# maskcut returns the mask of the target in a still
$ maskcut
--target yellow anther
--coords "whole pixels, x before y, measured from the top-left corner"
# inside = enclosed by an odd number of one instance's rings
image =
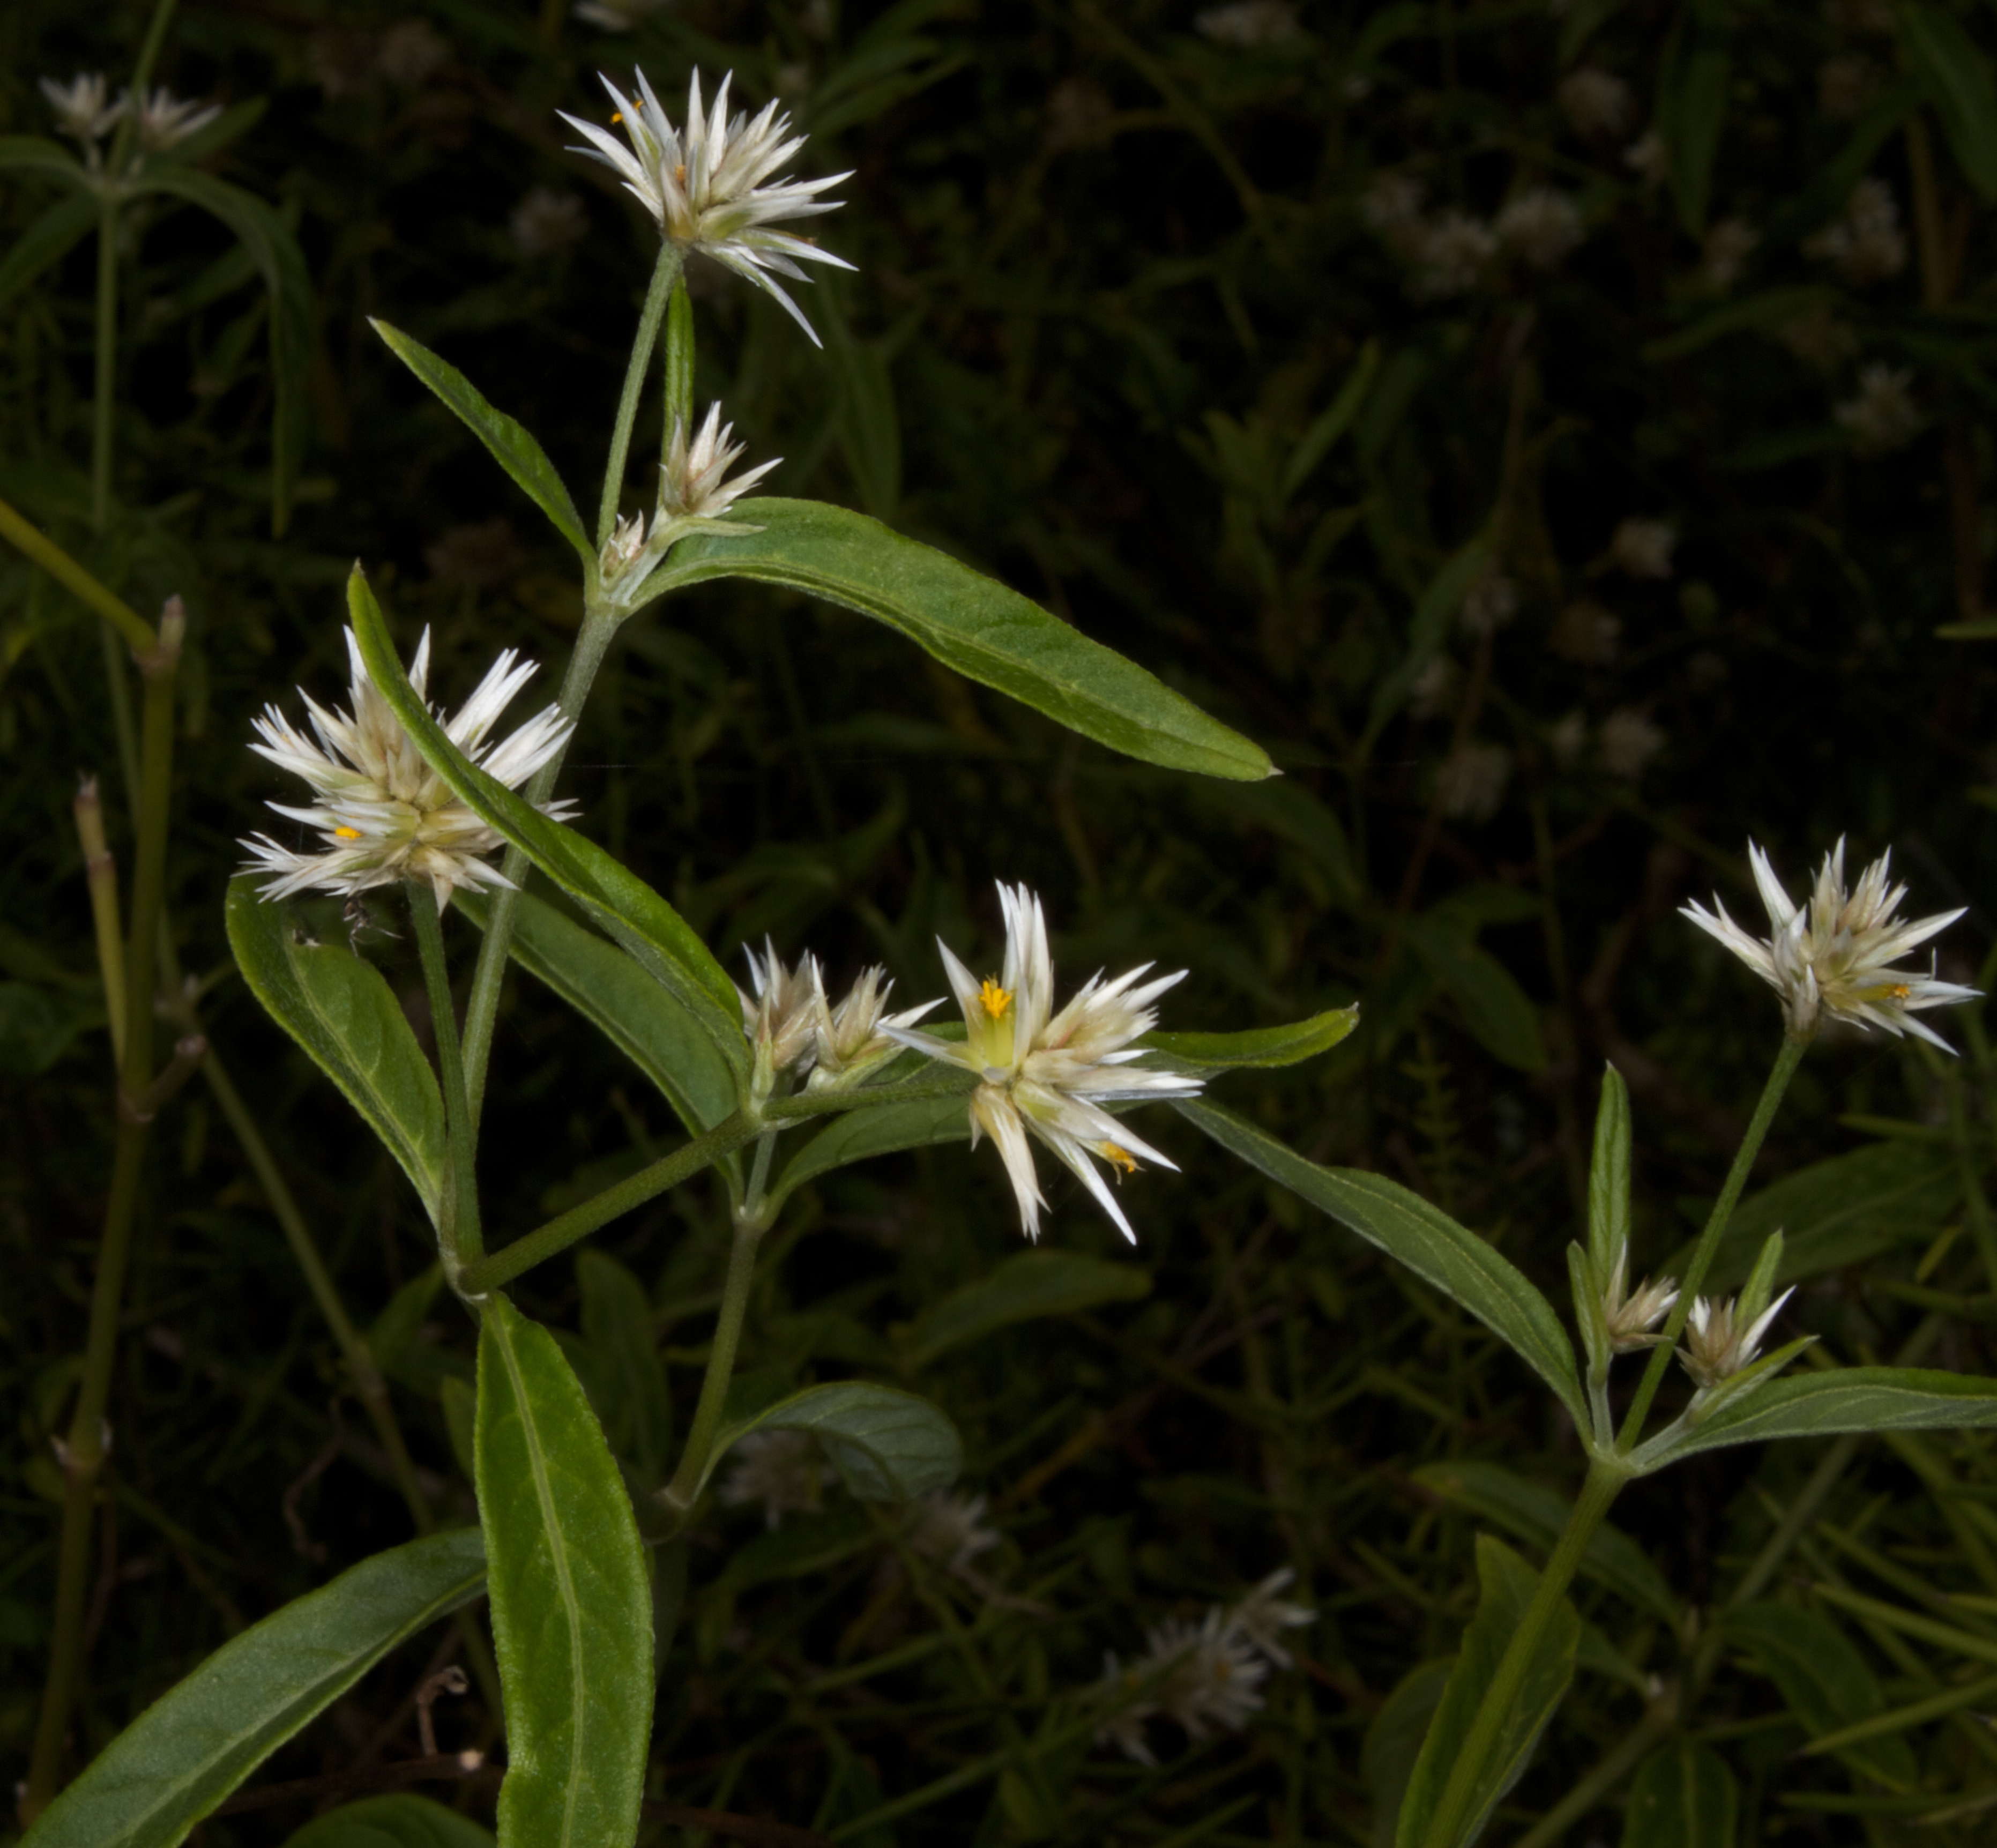
[[[1912,991],[1909,984],[1895,984],[1889,986],[1887,991],[1889,998],[1896,1002],[1904,1002],[1910,997]]]
[[[333,831],[336,837],[348,840],[357,840],[363,837],[359,830],[343,825],[336,826]]]
[[[1103,1158],[1123,1173],[1131,1174],[1136,1172],[1139,1166],[1137,1160],[1130,1152],[1115,1143],[1106,1141],[1097,1145],[1097,1151]]]
[[[1003,1016],[1012,1002],[1012,993],[998,984],[995,980],[987,977],[981,984],[979,997],[980,1002],[989,1016],[995,1020]]]

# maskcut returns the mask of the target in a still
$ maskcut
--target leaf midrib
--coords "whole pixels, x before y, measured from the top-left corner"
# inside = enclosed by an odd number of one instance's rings
[[[516,1403],[534,1491],[550,1539],[549,1554],[563,1608],[568,1620],[573,1721],[570,1729],[569,1770],[563,1791],[562,1848],[573,1840],[577,1792],[581,1788],[585,1729],[585,1691],[580,1605],[568,1563],[547,1468],[547,1456],[535,1422],[530,1415],[531,1402],[514,1346],[512,1329],[504,1322],[502,1309],[494,1315],[493,1326]]]

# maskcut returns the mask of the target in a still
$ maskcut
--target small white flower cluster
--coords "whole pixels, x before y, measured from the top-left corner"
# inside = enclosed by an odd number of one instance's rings
[[[1194,16],[1195,29],[1213,43],[1241,49],[1259,49],[1295,43],[1302,36],[1294,6],[1286,0],[1231,0],[1231,3],[1210,7]]]
[[[704,107],[698,72],[691,78],[685,130],[674,127],[641,71],[636,74],[640,101],[628,98],[605,76],[600,78],[613,102],[626,143],[592,123],[563,112],[561,118],[584,136],[588,145],[573,149],[610,167],[657,222],[663,236],[688,252],[699,251],[774,296],[817,345],[818,337],[775,275],[805,280],[800,261],[852,269],[854,266],[774,225],[834,210],[841,203],[816,196],[851,175],[847,172],[813,181],[772,182],[775,174],[805,143],[773,101],[754,118],[727,111],[732,74],[723,78],[710,110]]]
[[[653,568],[678,540],[695,532],[726,536],[753,533],[761,528],[723,518],[736,500],[748,492],[781,462],[773,458],[730,480],[727,473],[747,447],[733,441],[733,426],[720,423],[720,404],[715,402],[697,433],[690,436],[684,422],[675,420],[660,474],[657,505],[649,522],[642,512],[619,521],[598,561],[605,591],[613,602],[628,605],[639,596]]]
[[[1466,293],[1486,281],[1502,257],[1509,257],[1530,269],[1552,270],[1581,242],[1586,233],[1578,206],[1571,195],[1545,186],[1531,186],[1512,197],[1489,223],[1454,207],[1426,216],[1420,182],[1409,174],[1390,171],[1377,174],[1360,199],[1361,221],[1385,242],[1408,268],[1407,290],[1414,299],[1432,302]]]
[[[1473,740],[1467,742],[1451,752],[1437,770],[1433,795],[1440,813],[1448,819],[1474,822],[1488,820],[1495,813],[1502,799],[1512,768],[1512,754],[1502,745]]]
[[[131,91],[122,91],[115,102],[109,100],[107,81],[100,73],[79,74],[65,84],[43,78],[39,85],[61,132],[79,141],[92,168],[101,159],[99,141],[129,113],[133,116],[136,141],[143,152],[162,153],[198,133],[221,114],[220,106],[178,98],[164,87],[140,94],[135,105]]]
[[[503,845],[502,837],[457,797],[427,762],[369,675],[350,629],[350,712],[329,711],[304,694],[312,736],[299,731],[272,704],[254,722],[257,753],[307,781],[318,799],[307,808],[271,802],[276,812],[319,831],[325,845],[316,852],[293,850],[260,834],[241,842],[253,855],[252,866],[273,876],[259,889],[267,900],[318,890],[351,897],[375,887],[418,878],[429,882],[441,910],[456,890],[509,886],[512,882],[484,857]],[[518,788],[567,744],[573,724],[552,704],[494,747],[485,740],[500,715],[537,670],[505,650],[455,717],[443,721],[444,732],[460,751],[508,788]],[[419,697],[426,692],[431,636],[426,629],[409,671]],[[568,802],[547,802],[540,809],[554,820],[568,820],[575,811]]]
[[[1588,140],[1612,140],[1626,133],[1634,119],[1636,105],[1633,94],[1626,81],[1595,66],[1582,65],[1574,69],[1561,81],[1555,91],[1555,102],[1575,135]]]
[[[509,229],[515,247],[521,256],[529,259],[553,256],[581,242],[588,230],[588,219],[582,201],[574,194],[538,184],[521,196],[509,219]]]
[[[1895,275],[1905,267],[1908,253],[1897,203],[1890,186],[1883,180],[1869,177],[1859,181],[1851,194],[1845,214],[1804,241],[1803,251],[1812,259],[1831,264],[1849,281],[1860,286]]]
[[[1749,853],[1754,877],[1771,922],[1771,936],[1759,940],[1733,921],[1716,896],[1712,913],[1694,902],[1682,908],[1682,915],[1723,943],[1779,994],[1788,1033],[1800,1039],[1813,1036],[1825,1015],[1862,1028],[1878,1027],[1896,1036],[1910,1033],[1947,1052],[1954,1049],[1913,1016],[1916,1012],[1974,999],[1980,991],[1937,978],[1932,961],[1927,974],[1892,965],[1964,914],[1961,909],[1897,923],[1893,918],[1907,888],[1889,883],[1889,853],[1867,867],[1853,890],[1846,889],[1843,838],[1821,863],[1812,894],[1801,908],[1792,903],[1760,847],[1750,842]]]
[[[1710,226],[1703,242],[1699,277],[1705,286],[1716,293],[1728,293],[1739,281],[1748,258],[1761,243],[1761,234],[1746,220],[1737,216],[1723,219]]]
[[[1699,1388],[1708,1392],[1750,1366],[1757,1357],[1761,1340],[1795,1289],[1793,1285],[1755,1314],[1744,1296],[1724,1301],[1702,1297],[1695,1301],[1687,1319],[1680,1360]]]
[[[726,1507],[759,1507],[770,1529],[778,1527],[786,1515],[816,1511],[833,1474],[812,1434],[796,1429],[754,1430],[738,1440],[731,1450],[729,1467],[716,1488],[717,1498]]]
[[[1902,447],[1919,433],[1923,422],[1912,393],[1912,370],[1875,361],[1861,369],[1854,395],[1835,406],[1835,419],[1851,436],[1854,447],[1864,454],[1881,454]]]
[[[1631,781],[1637,781],[1668,740],[1666,733],[1637,708],[1624,706],[1613,709],[1603,720],[1595,737],[1601,767],[1610,775]],[[1548,729],[1546,741],[1556,761],[1569,768],[1578,762],[1588,742],[1588,722],[1578,709],[1567,714]]]
[[[1195,1743],[1209,1738],[1216,1729],[1240,1732],[1263,1705],[1263,1686],[1272,1667],[1290,1668],[1294,1660],[1281,1640],[1282,1632],[1313,1622],[1316,1612],[1280,1598],[1295,1574],[1285,1567],[1268,1577],[1233,1607],[1213,1606],[1199,1624],[1169,1618],[1147,1632],[1146,1651],[1126,1667],[1109,1652],[1097,1695],[1108,1711],[1095,1736],[1099,1744],[1113,1744],[1140,1764],[1157,1765],[1147,1735],[1147,1722],[1160,1716],[1172,1720]]]
[[[919,1498],[915,1505],[905,1541],[911,1550],[982,1591],[986,1584],[973,1562],[1000,1544],[1000,1535],[984,1520],[988,1504],[986,1496],[938,1491]]]
[[[1045,1199],[1040,1189],[1029,1133],[1073,1172],[1133,1244],[1136,1236],[1095,1164],[1099,1160],[1123,1174],[1136,1171],[1140,1157],[1171,1169],[1177,1165],[1128,1129],[1103,1107],[1111,1102],[1195,1095],[1203,1088],[1200,1077],[1131,1065],[1142,1053],[1131,1043],[1157,1025],[1153,1001],[1183,978],[1184,971],[1143,982],[1149,963],[1106,982],[1099,971],[1057,1012],[1054,1005],[1054,976],[1042,903],[1026,886],[998,888],[1007,936],[1001,977],[979,981],[939,939],[947,979],[966,1021],[965,1040],[947,1042],[885,1019],[879,1029],[892,1040],[976,1074],[981,1081],[969,1100],[973,1146],[988,1134],[998,1147],[1029,1239],[1036,1239]]]
[[[808,951],[794,967],[786,967],[767,940],[762,957],[746,948],[754,994],[738,991],[747,1033],[755,1050],[755,1084],[758,1096],[768,1096],[778,1077],[788,1071],[808,1076],[809,1089],[843,1088],[857,1082],[901,1050],[895,1035],[913,1026],[941,1003],[940,998],[893,1015],[884,1011],[892,984],[878,964],[865,968],[835,1008],[829,1002],[819,960]]]
[[[1675,524],[1664,519],[1633,516],[1619,522],[1608,549],[1607,562],[1630,577],[1655,580],[1668,579],[1673,574],[1673,560],[1678,535]]]
[[[605,32],[617,33],[632,32],[669,4],[669,0],[577,0],[572,9],[575,18]]]
[[[1466,633],[1479,638],[1494,634],[1498,629],[1508,625],[1516,615],[1519,601],[1517,587],[1510,578],[1499,571],[1489,570],[1479,578],[1467,593],[1459,613],[1459,624]]]

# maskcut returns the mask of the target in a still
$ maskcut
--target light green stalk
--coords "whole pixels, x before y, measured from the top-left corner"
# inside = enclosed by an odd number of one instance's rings
[[[467,1103],[459,1035],[436,895],[428,881],[413,878],[405,887],[426,983],[446,1113],[449,1169],[438,1227],[440,1249],[447,1279],[461,1291],[463,1270],[484,1255],[474,1157],[475,1131]]]
[[[1625,1454],[1635,1445],[1668,1364],[1779,1105],[1809,1044],[1808,1038],[1786,1035],[1754,1112],[1680,1286],[1678,1299],[1663,1328],[1659,1344],[1654,1347],[1619,1433],[1619,1447]]]
[[[93,1285],[81,1381],[68,1432],[60,1446],[64,1495],[49,1669],[19,1811],[25,1821],[40,1813],[58,1788],[63,1750],[81,1671],[95,1500],[108,1444],[107,1410],[150,1112],[133,1106],[153,1085],[154,994],[171,782],[175,678],[185,619],[177,598],[163,612],[157,644],[139,659],[144,683],[132,920],[123,958],[126,1031],[118,1086],[118,1127],[109,1191]]]

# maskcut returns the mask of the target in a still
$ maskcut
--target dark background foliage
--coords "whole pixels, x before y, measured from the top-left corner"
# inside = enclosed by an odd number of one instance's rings
[[[1112,757],[952,678],[883,629],[774,592],[722,586],[630,626],[587,718],[565,784],[584,826],[671,897],[726,957],[766,934],[837,975],[882,959],[911,1000],[935,988],[937,933],[966,954],[996,940],[995,878],[1046,895],[1071,976],[1136,958],[1189,968],[1168,1025],[1245,1027],[1359,999],[1362,1031],[1330,1059],[1216,1088],[1314,1158],[1395,1176],[1487,1233],[1558,1298],[1603,1060],[1628,1078],[1638,1126],[1639,1259],[1660,1266],[1697,1226],[1771,1057],[1774,1000],[1674,908],[1715,887],[1757,915],[1740,850],[1763,842],[1792,886],[1840,834],[1856,858],[1891,846],[1921,909],[1968,912],[1942,972],[1973,980],[1992,941],[1991,685],[1975,637],[1989,531],[1990,121],[1953,112],[1909,32],[1940,18],[1988,89],[1988,9],[1700,1],[1205,9],[1145,0],[682,0],[614,36],[524,0],[184,0],[159,74],[181,94],[261,107],[209,165],[272,203],[306,259],[302,464],[274,530],[267,309],[226,233],[190,209],[135,215],[116,391],[115,513],[88,520],[93,243],[0,273],[0,491],[143,608],[185,595],[192,626],[182,704],[170,915],[248,1095],[357,1317],[370,1322],[427,1262],[420,1214],[388,1160],[233,980],[220,902],[277,775],[244,749],[251,714],[344,683],[339,586],[360,558],[411,643],[432,625],[438,693],[458,698],[502,646],[557,663],[580,615],[562,546],[367,325],[381,316],[434,347],[539,436],[579,492],[594,486],[654,234],[603,171],[565,153],[558,106],[602,118],[592,72],[643,64],[676,109],[689,68],[797,115],[811,174],[851,167],[827,246],[858,274],[800,294],[822,354],[766,299],[697,266],[698,399],[718,396],[774,488],[857,507],[968,559],[1150,667],[1265,745],[1280,781],[1195,784]],[[1418,1664],[1448,1653],[1469,1612],[1475,1520],[1422,1466],[1493,1460],[1571,1490],[1574,1434],[1475,1325],[1163,1119],[1155,1136],[1185,1165],[1126,1188],[1147,1300],[1033,1323],[914,1370],[950,1410],[1004,1536],[997,1601],[947,1578],[914,1598],[831,1504],[730,1569],[754,1517],[723,1512],[696,1552],[689,1621],[661,1684],[660,1791],[829,1829],[996,1752],[1004,1768],[856,1839],[1364,1841],[1388,1741],[1368,1725]],[[260,1188],[198,1084],[155,1137],[116,1389],[112,1484],[78,1750],[90,1750],[243,1623],[408,1533]],[[71,802],[79,771],[122,795],[94,621],[22,563],[0,559],[0,1761],[19,1763],[33,1723],[54,1531],[50,1436],[73,1383],[113,1126]],[[1930,1314],[1944,1364],[1986,1372],[1988,1158],[1978,1033],[1957,1066],[1886,1040],[1833,1036],[1812,1053],[1763,1164],[1806,1174],[1762,1215],[1818,1233],[1789,1318],[1844,1359],[1890,1354]],[[928,1151],[835,1177],[804,1197],[766,1261],[746,1363],[781,1379],[896,1375],[895,1332],[1018,1233],[990,1152]],[[1585,1610],[1623,1670],[1585,1670],[1503,1827],[1543,1812],[1640,1721],[1817,1459],[1794,1448],[1726,1454],[1639,1488],[1616,1519],[1657,1561],[1689,1613],[1675,1636],[1597,1590]],[[1161,1727],[1161,1770],[1080,1744],[1029,1748],[1146,1623],[1236,1595],[1279,1565],[1320,1613],[1246,1738],[1189,1746]],[[497,1236],[582,1196],[670,1139],[668,1116],[610,1048],[522,980],[502,1029],[486,1141]],[[1788,1757],[1812,1725],[1747,1650],[1731,1650],[1686,1723],[1732,1764],[1743,1838],[1840,1842],[1997,1786],[1972,1722],[1912,1734],[1899,1811],[1860,1767]],[[1772,1588],[1821,1614],[1809,1585],[1892,1572],[1988,1598],[1988,1447],[1873,1443],[1847,1454]],[[697,1380],[726,1216],[696,1185],[598,1241],[640,1280],[682,1411]],[[45,132],[35,79],[129,67],[140,10],[19,1],[0,12],[0,131]],[[446,1299],[392,1352],[398,1412],[441,1505],[468,1512],[440,1384],[467,1374],[470,1325]],[[354,1774],[412,1755],[423,1661],[399,1660],[288,1750],[278,1777]],[[1885,1625],[1845,1622],[1874,1696],[1895,1705],[1954,1678]],[[420,982],[389,904],[365,946],[421,1017]],[[1050,1239],[1120,1257],[1071,1187],[1055,1191]],[[279,1842],[305,1799],[207,1826],[213,1843]],[[523,1300],[557,1326],[578,1313],[567,1260],[527,1281]],[[29,178],[0,191],[9,242],[53,197]],[[490,1737],[476,1694],[436,1709],[447,1745]],[[831,1679],[950,1622],[954,1646]]]

